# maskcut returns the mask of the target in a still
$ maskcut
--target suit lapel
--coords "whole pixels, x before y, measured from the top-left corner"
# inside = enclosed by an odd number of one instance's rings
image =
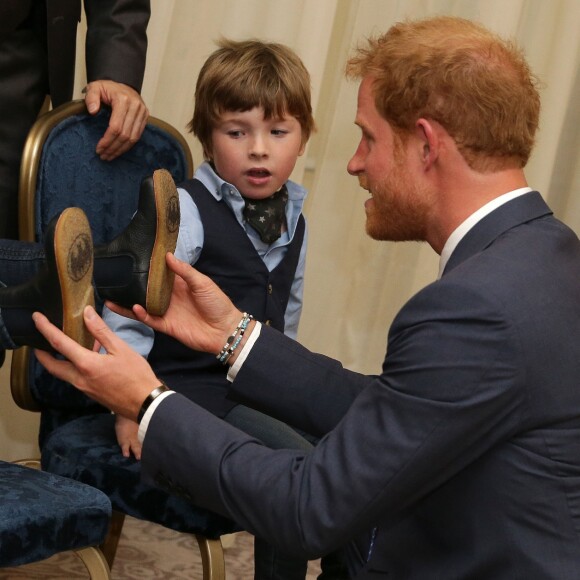
[[[486,216],[473,227],[464,237],[453,252],[445,268],[443,275],[447,274],[454,268],[472,256],[488,247],[494,240],[507,231],[512,228],[540,217],[553,214],[539,193],[534,191],[518,197],[504,204]]]

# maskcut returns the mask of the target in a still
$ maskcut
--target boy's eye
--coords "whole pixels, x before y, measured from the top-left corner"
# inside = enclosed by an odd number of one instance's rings
[[[287,134],[288,132],[287,130],[279,129],[272,129],[271,131],[272,135],[279,136]]]
[[[232,137],[235,138],[242,136],[243,132],[240,130],[228,130],[227,133],[227,135]]]

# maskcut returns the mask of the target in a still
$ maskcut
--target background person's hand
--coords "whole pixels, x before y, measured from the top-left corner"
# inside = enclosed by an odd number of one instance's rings
[[[130,86],[110,80],[100,80],[89,83],[86,88],[85,103],[90,114],[97,114],[103,104],[109,105],[112,110],[108,128],[96,147],[96,152],[102,160],[109,161],[121,155],[131,148],[140,138],[145,128],[149,116],[149,112],[139,93]]]

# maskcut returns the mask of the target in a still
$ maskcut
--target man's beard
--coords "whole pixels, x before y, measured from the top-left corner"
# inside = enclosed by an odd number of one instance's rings
[[[387,178],[373,187],[373,199],[371,208],[367,209],[366,232],[372,239],[387,241],[424,241],[426,237],[426,228],[430,205],[430,196],[428,192],[419,190],[402,168],[396,167]]]

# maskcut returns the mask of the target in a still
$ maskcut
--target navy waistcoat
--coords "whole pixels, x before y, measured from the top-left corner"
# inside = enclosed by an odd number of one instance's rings
[[[251,314],[257,319],[279,330],[284,331],[284,317],[304,238],[305,226],[304,216],[300,216],[295,235],[279,265],[270,272],[231,210],[224,201],[217,201],[198,180],[193,179],[179,185],[189,192],[198,208],[204,228],[204,246],[195,268],[212,278],[238,308]],[[153,347],[148,358],[156,374],[171,387],[221,418],[237,403],[227,398],[229,387],[226,377],[228,368],[221,364],[213,354],[194,352],[174,339],[161,333],[156,333]]]

